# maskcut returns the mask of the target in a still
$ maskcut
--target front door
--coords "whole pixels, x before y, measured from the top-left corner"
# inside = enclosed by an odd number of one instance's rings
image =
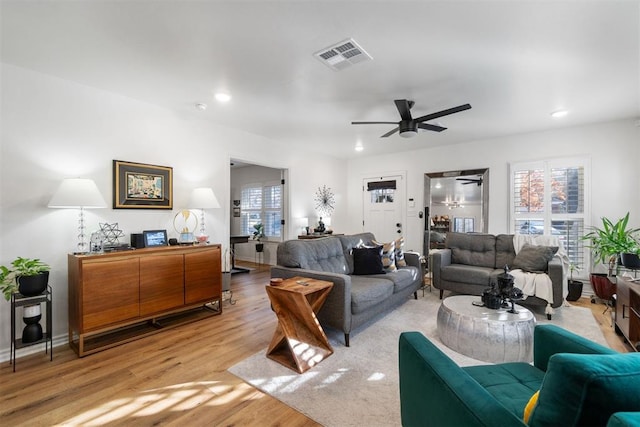
[[[402,176],[398,175],[369,178],[363,179],[363,231],[368,231],[373,233],[378,241],[383,242],[388,242],[396,239],[402,235],[403,229],[403,212],[402,205],[404,198],[404,180]]]

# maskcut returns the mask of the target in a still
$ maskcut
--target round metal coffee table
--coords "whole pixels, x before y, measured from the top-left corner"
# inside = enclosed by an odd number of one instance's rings
[[[480,296],[450,296],[443,301],[437,313],[437,328],[440,339],[447,346],[455,351],[478,360],[494,363],[511,362],[532,362],[533,332],[537,320],[530,311],[520,305],[515,305],[517,314],[507,312],[509,308],[493,310],[486,307],[474,305],[473,302],[481,303]]]

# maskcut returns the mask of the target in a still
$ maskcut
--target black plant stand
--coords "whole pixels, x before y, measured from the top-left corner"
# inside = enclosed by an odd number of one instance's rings
[[[45,291],[41,295],[30,297],[26,297],[19,293],[12,294],[11,301],[11,346],[10,361],[13,365],[13,373],[16,369],[16,350],[45,342],[45,353],[49,353],[49,346],[51,346],[50,355],[50,362],[53,358],[52,331],[52,291],[49,285]],[[46,310],[45,321],[45,329],[42,339],[34,342],[23,343],[22,338],[16,338],[16,308],[38,304],[40,304],[44,301]]]

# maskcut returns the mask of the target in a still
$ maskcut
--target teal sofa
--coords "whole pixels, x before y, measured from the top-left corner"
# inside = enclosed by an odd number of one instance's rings
[[[534,332],[534,364],[516,363],[460,367],[419,332],[404,332],[399,339],[399,360],[401,415],[403,426],[606,426],[640,426],[640,353],[619,353],[553,325],[536,325]],[[524,410],[533,394],[540,390],[537,404],[531,413],[528,425],[523,422]]]

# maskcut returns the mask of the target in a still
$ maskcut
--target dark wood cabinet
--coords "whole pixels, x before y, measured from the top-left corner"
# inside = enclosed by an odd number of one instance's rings
[[[623,277],[618,277],[616,281],[617,282],[616,297],[615,326],[616,332],[622,334],[629,343],[636,351],[640,351],[640,284]]]
[[[188,321],[196,320],[202,316],[183,317],[181,322],[177,314],[200,308],[205,310],[207,315],[222,313],[222,291],[221,248],[219,244],[200,246],[186,246],[151,248],[107,254],[68,255],[69,288],[69,344],[81,356],[133,340]]]

